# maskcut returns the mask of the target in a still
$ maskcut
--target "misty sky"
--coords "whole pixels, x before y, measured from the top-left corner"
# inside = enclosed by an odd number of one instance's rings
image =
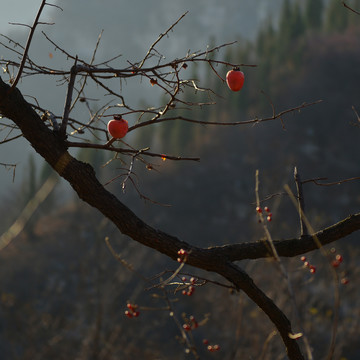
[[[39,7],[42,1],[36,0],[2,0],[2,8],[0,14],[0,33],[7,33],[11,28],[15,28],[14,25],[9,25],[9,22],[23,23],[31,25]],[[45,9],[45,16],[48,9]]]
[[[102,47],[98,54],[100,58],[109,58],[120,53],[125,54],[124,63],[128,57],[133,61],[144,55],[151,43],[181,15],[188,9],[189,13],[173,33],[162,41],[160,51],[164,51],[170,57],[179,57],[184,55],[184,51],[205,50],[211,37],[215,35],[217,44],[235,40],[238,34],[245,38],[255,34],[258,26],[265,22],[268,13],[278,7],[282,0],[274,0],[270,3],[266,0],[226,0],[222,2],[215,0],[166,0],[107,0],[103,3],[96,0],[49,0],[50,3],[58,3],[63,7],[62,11],[46,5],[39,21],[48,22],[56,22],[55,26],[39,26],[29,54],[41,63],[58,62],[58,67],[70,68],[71,64],[67,64],[58,51],[51,61],[48,54],[54,51],[54,47],[44,39],[40,31],[45,31],[54,41],[62,45],[71,53],[80,55],[86,59],[90,59],[97,37],[103,28],[105,32],[102,41]],[[29,29],[8,24],[11,22],[32,25],[42,0],[1,0],[2,7],[0,13],[0,33],[8,35],[12,38],[16,32],[19,43],[25,44]],[[59,86],[53,86],[50,91],[40,91],[51,87],[40,83],[43,79],[37,77],[35,88],[32,78],[22,81],[19,86],[22,92],[38,97],[42,105],[57,113],[62,112],[64,91]],[[27,167],[28,153],[34,153],[27,143],[20,140],[2,147],[0,155],[0,162],[18,163],[15,185],[20,185],[22,172]],[[0,196],[7,191],[5,184],[12,184],[12,174],[0,167]],[[6,56],[3,52],[0,56]]]

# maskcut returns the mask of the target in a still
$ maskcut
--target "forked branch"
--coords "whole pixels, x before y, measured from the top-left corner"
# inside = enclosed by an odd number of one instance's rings
[[[23,69],[25,65],[27,58],[28,52],[30,48],[31,43],[36,27],[39,23],[39,19],[44,8],[46,4],[46,0],[42,0],[42,2],[36,16],[33,24],[30,29],[29,35],[27,41],[22,58],[16,77],[13,82],[11,87],[10,90],[11,91],[16,87],[21,77]]]

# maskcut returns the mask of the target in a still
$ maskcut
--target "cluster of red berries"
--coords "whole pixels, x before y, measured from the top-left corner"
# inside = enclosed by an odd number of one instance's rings
[[[182,294],[185,295],[190,296],[194,293],[195,289],[195,287],[193,286],[196,282],[198,280],[193,277],[190,278],[189,283],[187,281],[186,277],[182,277],[182,282],[186,285],[190,285],[187,288],[187,289],[182,290]]]
[[[220,346],[217,344],[213,345],[209,345],[209,341],[206,339],[204,339],[203,342],[204,345],[207,345],[207,350],[211,352],[215,352],[220,350]]]
[[[331,265],[335,268],[340,267],[338,266],[342,263],[343,259],[342,255],[338,254],[337,254],[331,264],[333,264]]]
[[[264,210],[266,213],[266,218],[268,222],[271,222],[272,220],[272,214],[269,208],[270,207],[265,206],[264,209]],[[262,214],[263,212],[262,208],[258,206],[256,207],[256,211],[258,214]]]
[[[137,310],[138,306],[134,304],[128,303],[127,302],[127,306],[128,310],[125,311],[125,315],[129,318],[138,317],[140,314],[139,310],[138,312]]]
[[[188,252],[186,250],[182,249],[181,248],[178,252],[179,257],[177,259],[178,262],[181,263],[186,262],[188,256]]]
[[[186,321],[183,325],[183,329],[186,331],[191,331],[199,327],[199,325],[194,316],[192,314],[189,318],[185,318],[185,322]],[[210,352],[215,352],[220,350],[220,346],[218,344],[212,345],[210,345],[208,339],[203,339],[203,343],[206,347],[207,345],[207,350]]]
[[[315,266],[310,264],[307,260],[305,256],[301,256],[300,260],[303,262],[305,268],[309,268],[310,273],[313,274],[316,272],[316,268]]]
[[[189,331],[198,328],[198,323],[193,315],[192,314],[184,325],[183,323],[183,328],[185,331]]]
[[[337,269],[343,261],[343,256],[340,254],[336,254],[334,260],[332,260],[331,264],[333,268]],[[349,279],[346,276],[341,278],[341,284],[345,285],[349,283]],[[333,254],[335,254],[336,250],[335,248],[331,248],[330,252]]]

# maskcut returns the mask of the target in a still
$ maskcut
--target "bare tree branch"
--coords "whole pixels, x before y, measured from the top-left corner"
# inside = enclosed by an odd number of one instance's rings
[[[12,84],[10,91],[12,91],[17,85],[21,77],[23,69],[27,59],[27,55],[30,48],[31,43],[36,27],[39,23],[39,19],[43,10],[43,9],[46,4],[46,0],[42,0],[41,4],[30,31],[26,45],[24,51],[21,62],[19,67],[18,72],[14,81]]]
[[[352,8],[345,3],[345,1],[342,1],[343,6],[348,9],[354,13],[358,15],[360,15],[360,12],[357,11]]]

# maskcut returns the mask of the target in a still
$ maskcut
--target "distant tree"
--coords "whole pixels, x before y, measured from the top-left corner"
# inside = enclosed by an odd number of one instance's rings
[[[270,93],[271,84],[271,80],[269,76],[273,67],[277,65],[282,59],[278,55],[280,50],[279,49],[278,32],[274,28],[273,24],[270,20],[269,23],[260,30],[256,39],[255,48],[255,54],[256,60],[258,64],[258,70],[255,75],[258,80],[259,87],[267,93]],[[267,101],[263,98],[261,102],[263,106],[267,106]]]
[[[304,20],[301,8],[299,4],[300,3],[295,3],[292,11],[289,24],[290,28],[290,37],[291,41],[297,40],[297,39],[303,35],[305,31],[305,27]]]
[[[359,17],[358,13],[360,13],[360,0],[354,0],[350,2],[346,2],[351,8],[354,11],[350,11],[349,9],[349,25],[355,25],[355,26],[359,25],[360,20]]]
[[[321,29],[322,27],[322,22],[324,7],[323,0],[306,0],[304,16],[305,16],[305,22],[307,29],[311,30],[315,30],[317,31]]]
[[[267,59],[271,60],[274,56],[274,50],[277,33],[275,31],[272,21],[269,21],[267,25],[260,29],[257,35],[255,49],[256,47],[256,53],[258,57],[263,57],[263,56]]]
[[[347,28],[349,20],[349,11],[344,11],[343,5],[342,5],[341,1],[335,0],[331,0],[326,11],[325,22],[325,30],[328,32],[342,32]]]
[[[278,37],[279,48],[278,51],[279,57],[281,58],[285,55],[288,50],[289,44],[291,43],[292,31],[292,26],[291,21],[293,18],[292,4],[291,4],[290,0],[284,0],[280,14],[279,24]]]

